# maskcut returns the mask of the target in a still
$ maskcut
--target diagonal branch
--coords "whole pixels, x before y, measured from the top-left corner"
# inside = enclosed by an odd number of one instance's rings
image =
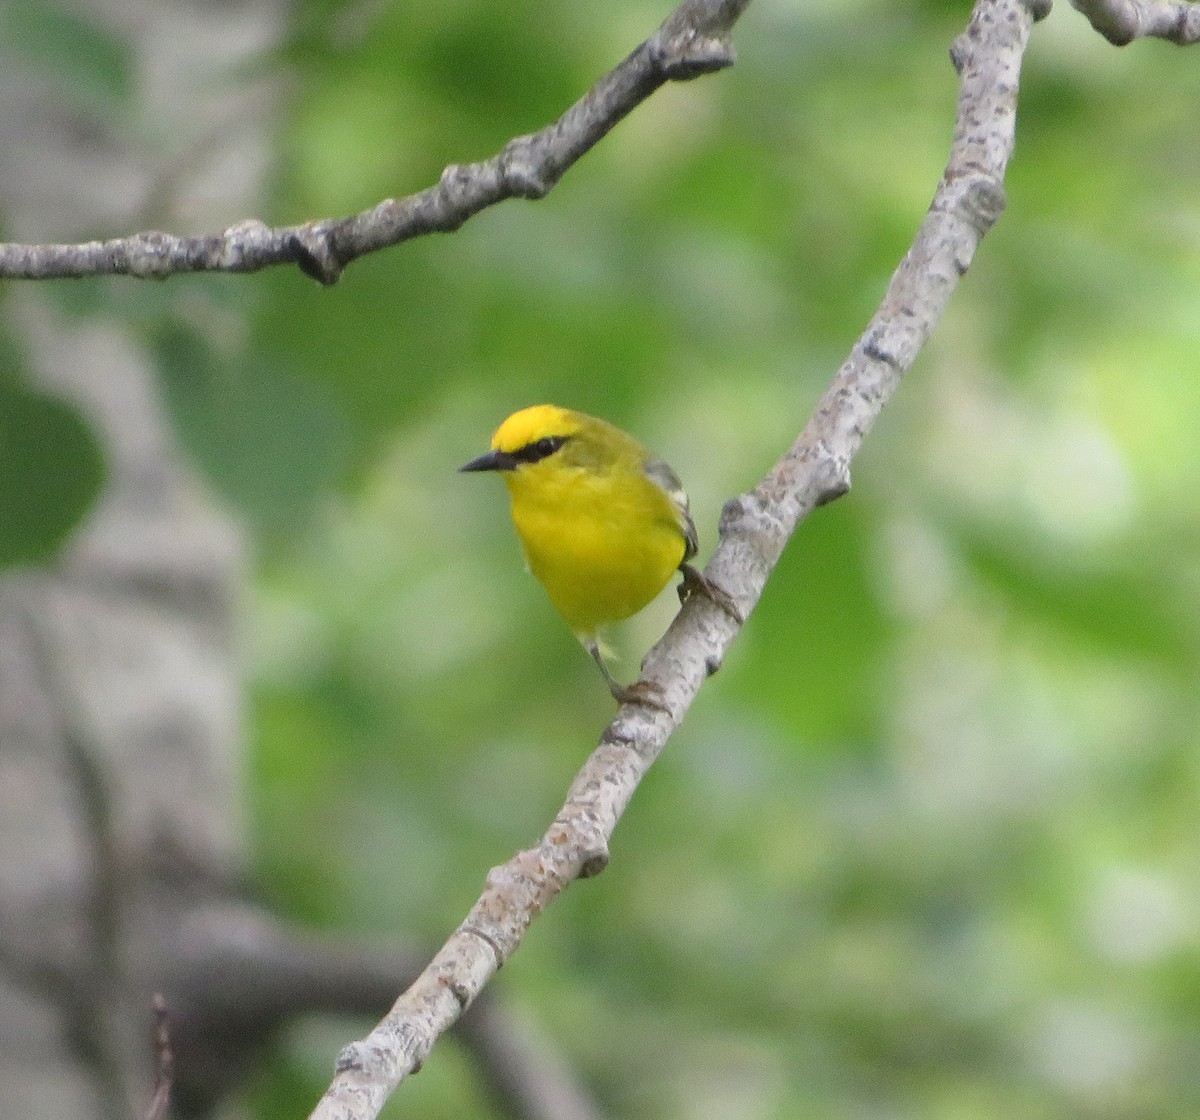
[[[489,160],[446,167],[436,185],[402,199],[387,199],[367,211],[346,218],[313,220],[302,225],[270,227],[255,218],[243,221],[218,234],[187,238],[153,230],[109,241],[54,245],[0,244],[0,279],[56,279],[100,275],[121,275],[159,279],[186,272],[254,272],[277,264],[295,264],[307,275],[329,286],[337,281],[346,266],[359,257],[424,234],[454,231],[477,212],[510,198],[542,199],[557,183],[564,173],[631,111],[667,81],[688,79],[733,65],[735,54],[730,31],[751,0],[684,0],[658,30],[553,123],[534,134],[514,138]]]
[[[155,1023],[155,1047],[157,1072],[151,1098],[144,1115],[145,1120],[166,1120],[174,1076],[175,1058],[170,1035],[170,1018],[165,1000],[160,993],[155,993],[152,1001]]]
[[[743,613],[753,607],[796,524],[819,505],[847,491],[851,459],[939,319],[982,238],[1004,209],[1003,177],[1013,149],[1020,64],[1034,22],[1049,12],[1049,0],[977,0],[969,25],[950,51],[961,81],[956,127],[949,161],[915,241],[891,280],[886,297],[796,442],[753,492],[728,501],[722,519],[722,539],[706,573],[733,596]],[[572,881],[598,873],[608,862],[607,842],[639,782],[656,759],[706,677],[716,670],[736,635],[739,623],[702,596],[693,596],[645,662],[645,677],[662,687],[666,712],[624,705],[573,782],[560,814],[538,845],[488,873],[485,890],[464,921],[418,979],[367,1037],[344,1048],[333,1079],[311,1120],[367,1120],[376,1116],[395,1087],[422,1064],[435,1042],[515,950],[535,917]]]
[[[1115,46],[1125,46],[1140,36],[1161,38],[1182,46],[1200,42],[1200,5],[1189,0],[1071,0],[1073,6],[1088,18],[1094,29]]]

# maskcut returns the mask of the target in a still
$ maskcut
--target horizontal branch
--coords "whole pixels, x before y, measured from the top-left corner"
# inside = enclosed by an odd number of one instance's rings
[[[188,237],[153,231],[101,242],[45,245],[0,243],[0,279],[57,279],[101,275],[117,275],[161,279],[188,272],[252,272],[282,264],[295,264],[308,276],[330,286],[337,281],[348,264],[361,256],[428,233],[454,231],[477,212],[510,198],[541,199],[556,185],[566,171],[639,104],[667,81],[688,79],[732,65],[736,58],[730,29],[751,0],[685,0],[657,31],[552,124],[534,134],[514,138],[490,160],[446,167],[436,185],[402,199],[386,199],[373,208],[350,217],[316,220],[300,225],[272,227],[256,219],[244,220],[218,234]]]
[[[725,503],[721,541],[705,573],[734,598],[744,615],[756,602],[797,523],[819,505],[848,490],[850,461],[941,315],[984,235],[1004,210],[1003,178],[1013,148],[1020,64],[1033,22],[1049,11],[1049,0],[977,0],[971,21],[950,52],[961,79],[956,128],[949,161],[915,241],[894,275],[882,304],[794,445],[753,492]],[[344,1048],[334,1077],[311,1120],[371,1120],[400,1081],[420,1067],[436,1040],[516,949],[534,918],[575,879],[599,873],[608,861],[608,840],[639,783],[686,712],[704,680],[717,670],[740,625],[705,596],[693,596],[644,662],[644,678],[661,688],[663,710],[624,705],[573,783],[559,815],[539,844],[489,872],[483,894],[434,960],[367,1037]]]
[[[1140,37],[1161,38],[1182,46],[1200,42],[1200,5],[1184,0],[1072,0],[1073,6],[1088,18],[1094,29],[1115,45],[1123,46]]]

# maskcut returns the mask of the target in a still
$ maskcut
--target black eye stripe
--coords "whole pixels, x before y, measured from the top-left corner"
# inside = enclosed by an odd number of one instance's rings
[[[533,463],[549,457],[562,447],[567,441],[566,437],[560,436],[544,437],[512,452],[512,458],[522,463]]]

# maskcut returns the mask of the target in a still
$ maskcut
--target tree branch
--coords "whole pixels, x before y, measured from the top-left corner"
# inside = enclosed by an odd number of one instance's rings
[[[576,1074],[559,1059],[557,1054],[532,1032],[510,1008],[501,1007],[485,993],[456,1024],[456,1036],[469,1053],[498,1111],[513,1120],[602,1120],[603,1114],[583,1089]]]
[[[373,943],[299,929],[254,904],[227,894],[207,900],[176,900],[171,912],[180,914],[179,927],[156,939],[164,958],[155,975],[170,1008],[174,1066],[171,1091],[179,1115],[208,1116],[226,1094],[242,1083],[282,1025],[304,1015],[378,1015],[422,968],[426,958],[407,946]],[[601,1120],[601,1114],[554,1046],[533,1035],[513,1012],[484,994],[455,1025],[455,1031],[499,1113],[523,1120]]]
[[[124,238],[75,244],[0,244],[0,279],[56,279],[100,275],[119,275],[160,279],[186,272],[254,272],[277,264],[295,264],[307,275],[329,286],[337,281],[346,266],[359,257],[424,234],[454,231],[477,212],[512,197],[543,198],[570,168],[632,110],[668,80],[685,80],[729,66],[736,59],[730,30],[751,0],[684,0],[658,30],[553,123],[535,134],[513,138],[498,154],[482,162],[446,167],[437,185],[403,199],[387,199],[371,209],[347,218],[314,220],[302,225],[270,227],[255,218],[243,221],[217,234],[188,238],[151,230]]]
[[[170,1026],[168,1008],[161,994],[155,993],[152,1003],[155,1023],[156,1078],[150,1101],[144,1114],[145,1120],[165,1120],[169,1103],[174,1076],[174,1056],[170,1035]]]
[[[706,573],[734,597],[743,614],[753,607],[795,526],[817,506],[848,491],[850,461],[940,317],[979,243],[1004,209],[1003,177],[1013,149],[1019,68],[1033,22],[1049,12],[1049,0],[978,0],[966,31],[955,42],[950,54],[961,79],[957,120],[951,156],[916,240],[894,275],[883,302],[796,442],[753,492],[727,502],[722,518],[722,538]],[[693,596],[645,662],[645,677],[660,686],[666,711],[624,705],[575,779],[560,814],[539,844],[489,872],[484,892],[460,926],[422,974],[367,1037],[344,1048],[333,1079],[311,1120],[366,1120],[377,1115],[393,1088],[422,1065],[437,1038],[458,1016],[517,947],[532,921],[571,881],[600,872],[608,861],[607,841],[637,787],[708,675],[718,668],[740,625],[704,596]]]
[[[1182,46],[1200,42],[1200,6],[1187,0],[1071,0],[1073,6],[1088,18],[1094,29],[1116,46],[1125,46],[1140,36],[1161,38]]]

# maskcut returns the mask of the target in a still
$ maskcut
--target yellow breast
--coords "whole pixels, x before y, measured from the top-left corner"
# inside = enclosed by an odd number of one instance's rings
[[[685,538],[678,511],[669,496],[640,470],[598,471],[555,464],[542,471],[535,466],[505,475],[512,497],[512,516],[531,570],[544,585],[553,604],[579,636],[593,636],[602,625],[622,620],[642,609],[660,592],[685,557]]]

